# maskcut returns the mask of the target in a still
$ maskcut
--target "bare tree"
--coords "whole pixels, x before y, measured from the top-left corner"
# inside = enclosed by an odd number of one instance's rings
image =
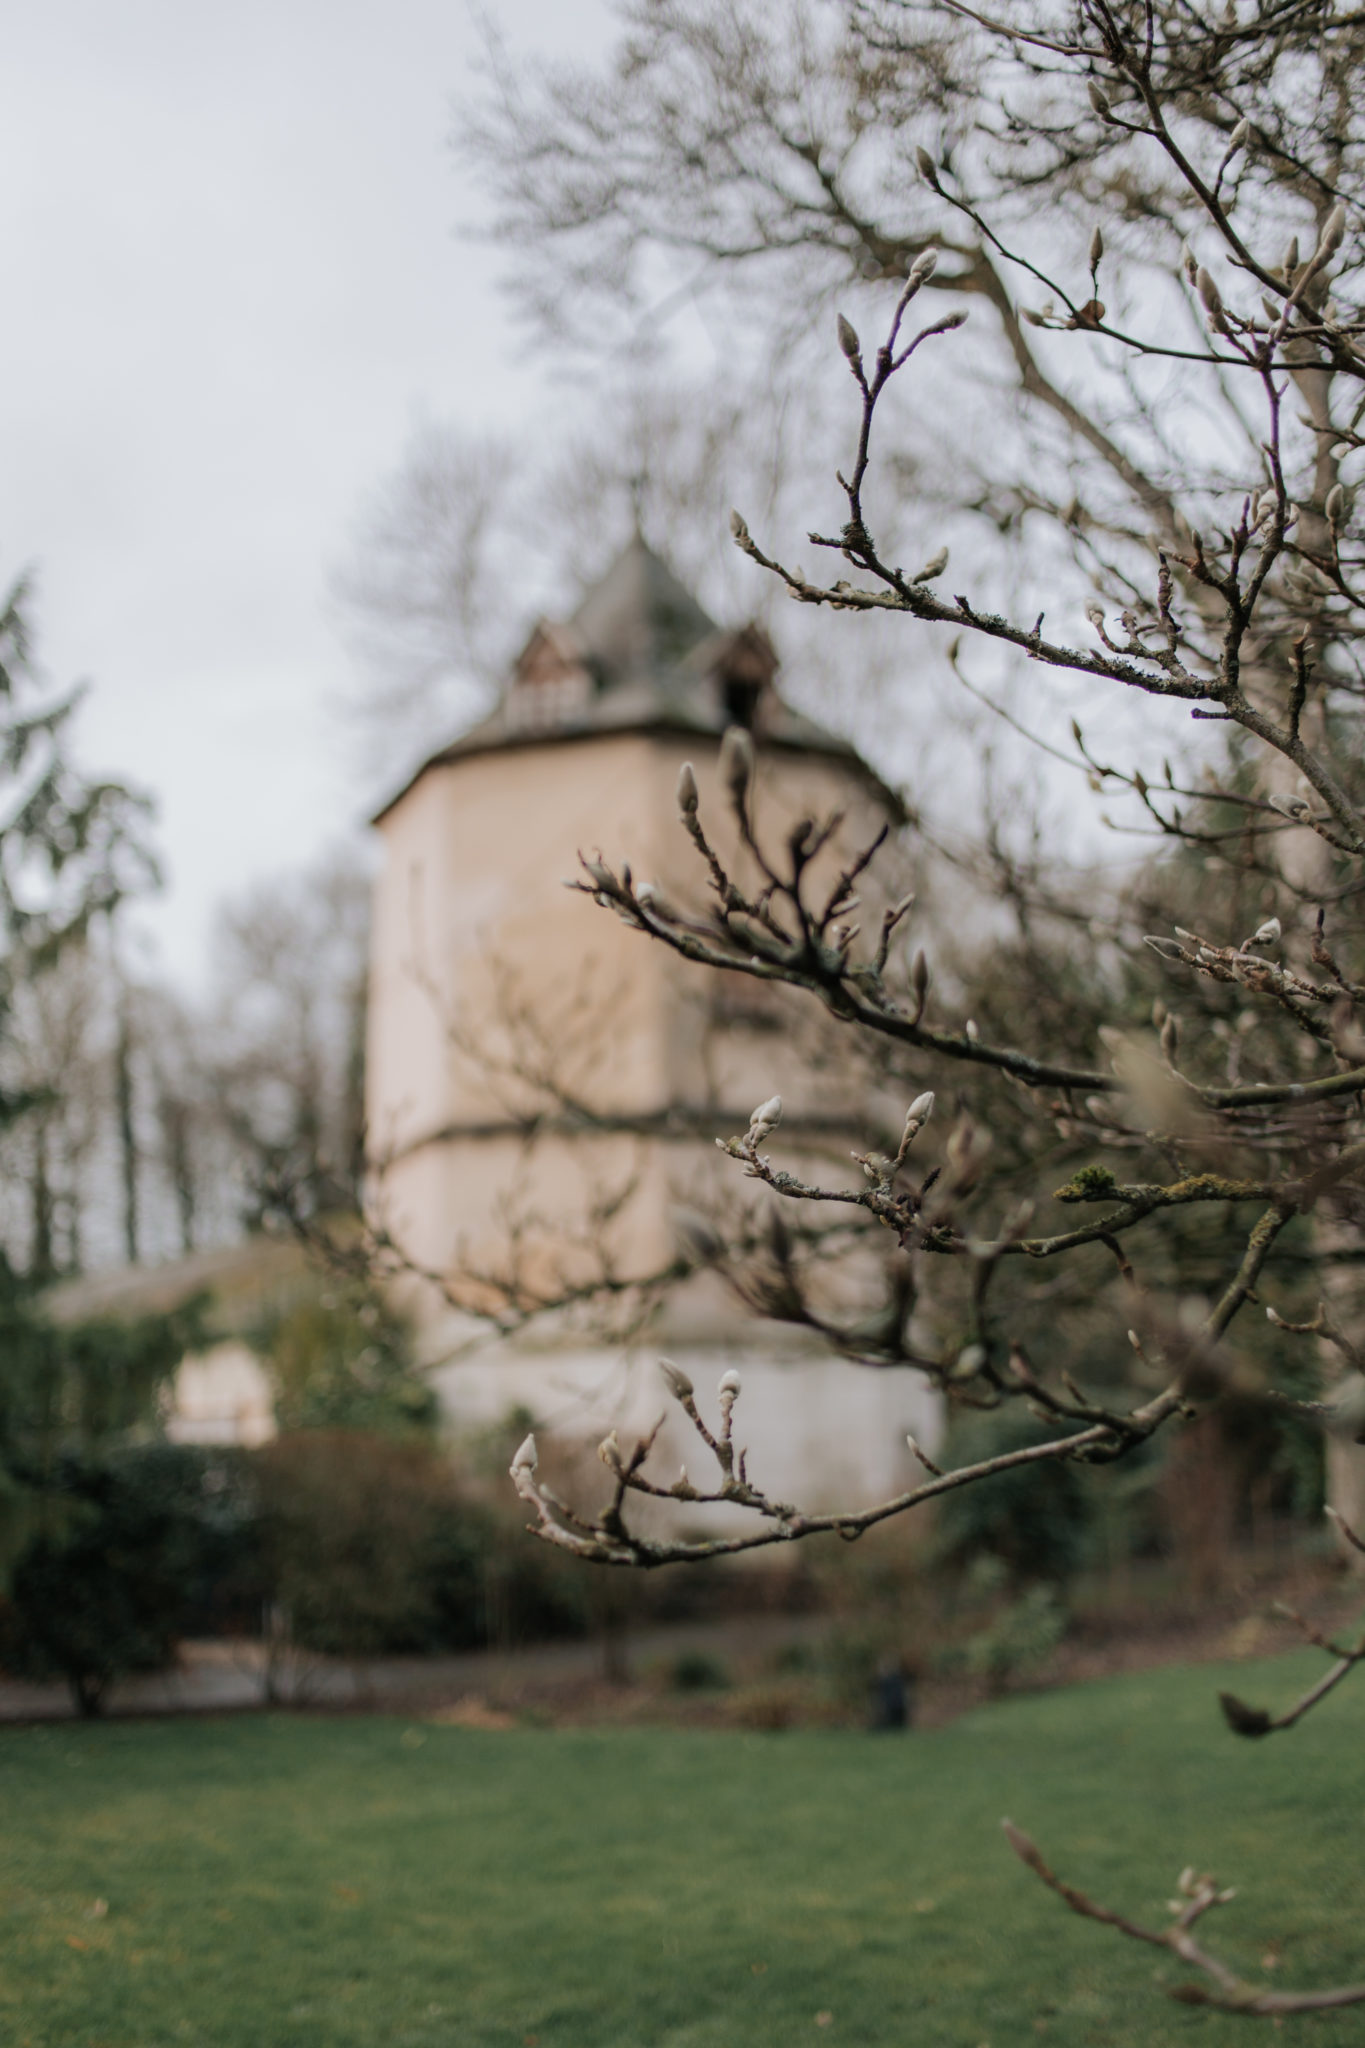
[[[618,857],[585,860],[581,889],[648,939],[701,966],[802,991],[850,1034],[892,1044],[910,1068],[946,1062],[969,1084],[1007,1076],[1039,1122],[1084,1143],[1090,1159],[1054,1189],[1002,1190],[988,1123],[966,1101],[947,1119],[922,1085],[889,1143],[870,1133],[853,1182],[781,1163],[781,1082],[721,1150],[784,1205],[863,1221],[910,1271],[955,1270],[961,1311],[951,1340],[914,1358],[954,1404],[1027,1406],[1050,1426],[1040,1442],[926,1476],[897,1497],[823,1514],[769,1496],[735,1431],[739,1376],[722,1379],[713,1420],[676,1366],[663,1376],[714,1469],[705,1483],[655,1473],[655,1432],[601,1445],[610,1491],[600,1508],[552,1492],[528,1437],[511,1472],[543,1538],[593,1562],[640,1568],[863,1530],[1027,1462],[1112,1463],[1236,1396],[1301,1413],[1358,1442],[1362,1388],[1347,1277],[1360,1263],[1365,1037],[1359,1025],[1365,801],[1360,772],[1364,562],[1353,528],[1365,395],[1358,182],[1365,27],[1353,6],[1313,0],[1204,12],[1176,0],[1045,0],[995,13],[951,0],[882,0],[771,11],[692,0],[640,1],[609,79],[495,64],[496,89],[469,133],[504,197],[500,234],[528,252],[521,283],[539,318],[624,309],[703,278],[733,307],[749,274],[777,281],[757,308],[786,337],[838,288],[851,293],[836,338],[852,387],[848,447],[833,506],[805,540],[829,573],[807,573],[766,520],[731,522],[738,549],[803,606],[948,629],[963,682],[989,695],[1024,678],[1038,706],[1132,705],[1130,758],[1075,731],[1055,749],[1173,855],[1163,882],[1202,877],[1197,907],[1176,928],[1102,935],[1161,1005],[1153,1031],[1105,1027],[1079,1056],[1037,1039],[1016,1006],[998,1037],[946,1007],[925,954],[899,950],[900,905],[861,929],[864,861],[817,893],[809,878],[821,820],[765,844],[750,816],[751,742],[735,731],[723,755],[730,802],[758,882],[722,862],[687,768],[677,802],[711,896],[705,916],[667,903]],[[1365,2002],[1365,1986],[1262,1992],[1210,1953],[1192,1930],[1228,1893],[1190,1870],[1169,1929],[1125,1919],[1058,1877],[1015,1830],[1015,1850],[1075,1911],[1181,1956],[1200,1976],[1184,2000],[1275,2017]],[[1084,1385],[1011,1326],[1004,1275],[1109,1259],[1121,1289],[1107,1347],[1130,1365]],[[932,413],[957,442],[919,531],[897,531],[894,455]],[[1229,1721],[1245,1737],[1293,1725],[1361,1660],[1356,1644],[1329,1642],[1329,1678],[1278,1716],[1230,1702]],[[742,1510],[747,1529],[679,1537],[637,1519],[650,1499]],[[1296,1337],[1335,1353],[1323,1401],[1306,1402],[1281,1381]],[[1168,1285],[1172,1235],[1210,1270],[1198,1309]],[[1306,1258],[1326,1296],[1315,1317],[1280,1312]],[[1224,1037],[1181,1032],[1212,990],[1226,1004]],[[1270,1372],[1244,1333],[1251,1304],[1277,1333]],[[981,538],[1022,528],[1037,539],[1006,561]],[[969,565],[946,579],[960,525]]]
[[[508,654],[506,620],[492,593],[489,570],[501,536],[514,465],[509,447],[429,423],[416,430],[398,468],[380,486],[357,520],[348,546],[332,575],[333,596],[359,676],[346,705],[364,737],[369,774],[374,772],[373,750],[381,748],[383,774],[394,775],[477,704]]]
[[[361,1137],[368,881],[353,851],[341,849],[301,876],[255,888],[220,913],[208,1072],[216,1116],[234,1143],[241,1169],[246,1217],[258,1220],[277,1176],[289,1177],[311,1211],[347,1201],[356,1173]]]
[[[625,363],[613,358],[576,387],[569,408],[558,393],[496,447],[447,425],[424,427],[365,503],[333,577],[334,596],[355,676],[342,706],[359,742],[366,788],[385,791],[483,709],[540,615],[552,615],[603,572],[633,525],[665,550],[674,568],[716,617],[768,618],[781,596],[754,584],[728,545],[724,520],[735,499],[790,520],[817,486],[837,448],[834,407],[827,392],[817,427],[808,401],[798,415],[784,380],[746,379],[738,387],[730,366],[669,364],[661,352],[644,348]],[[860,633],[857,700],[845,688],[843,649],[825,621],[809,613],[783,621],[784,688],[794,701],[847,724],[864,725],[901,677],[897,636],[872,618]]]

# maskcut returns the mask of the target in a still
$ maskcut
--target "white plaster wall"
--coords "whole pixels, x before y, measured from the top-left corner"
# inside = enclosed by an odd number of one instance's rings
[[[229,1340],[183,1359],[169,1391],[165,1415],[166,1435],[174,1442],[187,1444],[256,1446],[273,1438],[276,1433],[272,1388],[259,1359],[241,1341]]]
[[[679,821],[674,790],[682,761],[695,763],[706,832],[742,884],[756,879],[717,783],[717,741],[705,736],[617,735],[478,755],[428,771],[383,820],[384,866],[377,886],[370,1019],[368,1110],[372,1154],[389,1162],[371,1177],[371,1198],[388,1230],[422,1267],[498,1269],[516,1215],[541,1277],[582,1272],[572,1248],[594,1199],[632,1177],[635,1193],[610,1230],[618,1272],[649,1272],[671,1254],[673,1204],[715,1188],[750,1193],[704,1135],[696,1140],[578,1132],[524,1138],[495,1127],[534,1096],[495,1067],[512,1050],[505,1017],[507,987],[538,1016],[573,1091],[608,1112],[639,1117],[722,1102],[742,1127],[756,1101],[777,1090],[794,1118],[812,1112],[849,1121],[819,1166],[846,1180],[848,1149],[867,1144],[867,1089],[846,1033],[835,1065],[809,1070],[794,1018],[823,1013],[781,990],[773,1029],[719,1026],[708,1010],[719,982],[773,1002],[764,985],[705,974],[561,886],[581,848],[662,884],[671,897],[702,912],[709,903],[706,872]],[[752,1476],[768,1490],[812,1506],[862,1505],[908,1484],[918,1469],[903,1441],[909,1428],[930,1448],[938,1435],[937,1402],[919,1377],[794,1356],[747,1329],[733,1343],[674,1352],[705,1390],[732,1364],[743,1373],[738,1435],[752,1446]],[[649,1425],[663,1404],[654,1362],[563,1337],[498,1344],[440,1372],[439,1385],[454,1427],[477,1429],[522,1404],[555,1431],[595,1444],[610,1426]],[[796,819],[842,811],[845,819],[813,869],[812,896],[820,902],[883,816],[863,775],[835,759],[762,751],[753,804],[763,843],[782,849]],[[903,883],[892,854],[884,875],[861,883],[863,930],[876,936],[880,904]],[[671,1420],[658,1457],[671,1478],[684,1458],[700,1485],[697,1450]],[[433,1357],[453,1331],[434,1288],[419,1299]],[[799,1169],[812,1155],[788,1128],[783,1161]]]
[[[821,1357],[801,1357],[739,1343],[731,1347],[677,1348],[669,1354],[694,1382],[698,1407],[714,1429],[719,1419],[715,1389],[723,1371],[738,1370],[742,1388],[734,1416],[734,1441],[748,1450],[748,1475],[770,1496],[817,1510],[865,1507],[915,1484],[924,1472],[905,1442],[908,1431],[932,1454],[943,1436],[941,1399],[921,1375],[911,1371],[876,1371]],[[514,1406],[527,1408],[546,1439],[590,1451],[614,1427],[624,1447],[662,1414],[667,1418],[648,1467],[649,1474],[670,1485],[684,1463],[693,1484],[704,1490],[716,1475],[714,1461],[665,1389],[654,1352],[583,1348],[536,1353],[505,1343],[495,1353],[446,1367],[434,1375],[445,1413],[454,1432],[475,1432],[505,1418]],[[684,1505],[668,1512],[673,1523],[735,1529],[755,1522],[745,1511]],[[594,1474],[589,1458],[587,1483],[603,1491],[606,1474]]]

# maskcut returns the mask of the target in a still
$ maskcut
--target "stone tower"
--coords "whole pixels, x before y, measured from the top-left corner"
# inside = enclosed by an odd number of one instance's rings
[[[849,745],[784,704],[774,685],[777,657],[760,628],[721,629],[637,534],[568,620],[536,625],[491,715],[427,761],[376,817],[384,854],[375,897],[367,1081],[371,1205],[408,1258],[428,1275],[450,1275],[458,1302],[493,1301],[509,1282],[529,1298],[561,1294],[610,1270],[616,1279],[659,1271],[674,1256],[677,1203],[703,1205],[718,1179],[714,1136],[743,1130],[754,1103],[779,1089],[788,1105],[784,1140],[859,1134],[847,1085],[793,1071],[788,992],[694,968],[560,885],[592,849],[701,907],[707,880],[679,824],[674,791],[680,764],[694,762],[707,829],[729,858],[738,857],[714,775],[721,734],[735,722],[753,730],[759,762],[754,801],[760,831],[840,810],[845,819],[827,856],[831,873],[898,808],[893,795]],[[780,1441],[772,1484],[818,1481],[827,1494],[896,1480],[909,1469],[903,1430],[934,1430],[923,1389],[912,1377],[816,1363],[808,1348],[730,1308],[717,1287],[693,1284],[664,1314],[667,1345],[702,1374],[744,1360],[749,1433],[757,1446],[765,1410]],[[659,1407],[651,1365],[658,1334],[632,1348],[572,1314],[535,1322],[493,1347],[468,1349],[476,1325],[430,1286],[423,1293],[428,1344],[456,1423],[487,1420],[521,1402],[542,1422],[594,1429],[640,1399]],[[849,1456],[831,1468],[832,1403]]]

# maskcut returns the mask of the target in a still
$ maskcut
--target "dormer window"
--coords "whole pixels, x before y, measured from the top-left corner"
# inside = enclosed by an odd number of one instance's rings
[[[745,677],[723,673],[720,679],[723,706],[727,725],[753,726],[762,684]]]
[[[771,684],[777,665],[775,653],[765,633],[755,625],[749,625],[727,639],[715,658],[713,669],[719,709],[725,723],[751,728],[760,722],[760,708],[764,693]]]
[[[593,680],[560,628],[543,625],[536,630],[518,662],[506,700],[507,722],[516,730],[548,730],[563,725],[582,712],[593,694]]]

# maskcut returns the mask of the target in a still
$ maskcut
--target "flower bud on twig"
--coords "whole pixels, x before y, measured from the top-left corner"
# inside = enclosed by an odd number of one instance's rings
[[[754,771],[755,760],[752,740],[747,730],[740,726],[729,726],[722,737],[719,760],[719,770],[722,781],[736,803],[744,802]]]
[[[837,316],[837,331],[840,348],[851,363],[859,363],[861,352],[859,337],[851,323],[842,313]]]
[[[1089,247],[1089,266],[1093,274],[1098,267],[1104,252],[1104,243],[1101,228],[1097,225],[1094,229]]]
[[[915,1098],[907,1111],[899,1147],[897,1163],[904,1159],[918,1133],[927,1123],[933,1111],[935,1100],[934,1091],[925,1091]]]
[[[1198,294],[1204,306],[1211,329],[1220,334],[1226,334],[1228,330],[1225,310],[1218,287],[1208,270],[1201,266],[1197,271],[1195,283]]]
[[[1273,916],[1261,924],[1253,934],[1249,943],[1253,945],[1273,945],[1278,943],[1282,935],[1282,922],[1277,916]]]
[[[699,801],[698,789],[694,768],[690,762],[684,762],[679,771],[676,788],[676,795],[680,812],[685,816],[695,815]]]
[[[949,549],[945,546],[937,551],[924,565],[912,580],[916,584],[926,583],[934,580],[942,574],[948,565],[949,557]]]
[[[925,951],[921,948],[914,953],[911,970],[911,985],[916,1004],[915,1021],[919,1021],[923,1014],[926,1002],[930,976]]]
[[[933,247],[922,252],[915,260],[911,267],[909,275],[912,280],[924,282],[933,274],[938,262],[938,251]]]
[[[1026,1834],[1008,1819],[1004,1819],[1001,1824],[1007,1840],[1014,1853],[1030,1868],[1036,1872],[1043,1868],[1043,1860],[1036,1846]]]
[[[1344,238],[1347,217],[1344,204],[1338,202],[1325,221],[1313,259],[1313,265],[1315,269],[1326,263],[1340,247]]]
[[[988,1356],[985,1345],[975,1341],[962,1348],[947,1374],[948,1379],[954,1382],[964,1382],[978,1377],[986,1365]]]
[[[1108,115],[1110,108],[1110,101],[1097,82],[1090,80],[1087,89],[1090,103],[1095,112],[1103,118]]]
[[[616,1430],[612,1429],[598,1447],[598,1453],[601,1461],[613,1471],[619,1473],[622,1467],[622,1461],[620,1445]]]
[[[681,1401],[690,1398],[694,1391],[693,1384],[689,1377],[673,1361],[660,1356],[659,1363],[661,1372],[672,1394]]]
[[[783,1107],[780,1095],[774,1095],[754,1110],[751,1117],[748,1136],[753,1143],[760,1143],[777,1128],[781,1120]]]
[[[1334,530],[1341,525],[1345,509],[1345,493],[1343,485],[1338,481],[1328,492],[1324,504],[1324,512],[1329,525]]]
[[[529,1432],[518,1448],[511,1462],[510,1471],[513,1475],[522,1471],[534,1474],[538,1463],[538,1454],[534,1434]]]
[[[916,165],[922,178],[935,190],[939,189],[939,179],[936,165],[930,153],[922,146],[917,146],[915,152]]]

